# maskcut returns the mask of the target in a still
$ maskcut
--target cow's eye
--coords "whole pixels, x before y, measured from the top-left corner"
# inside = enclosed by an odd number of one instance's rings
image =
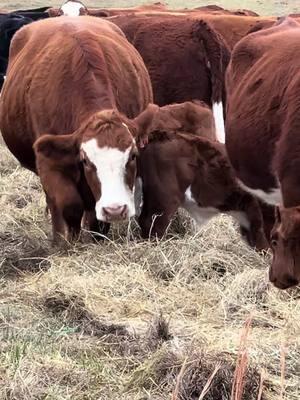
[[[270,239],[271,241],[271,245],[272,247],[276,247],[278,243],[278,238],[276,234],[272,235]]]
[[[135,161],[137,156],[136,153],[132,153],[130,156],[130,160],[128,161],[132,162]]]
[[[93,165],[85,156],[82,160],[82,163],[85,169],[87,170],[91,170]]]

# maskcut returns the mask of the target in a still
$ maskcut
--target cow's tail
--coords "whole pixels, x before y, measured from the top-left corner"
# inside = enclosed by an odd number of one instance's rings
[[[230,50],[222,37],[204,20],[198,20],[193,24],[192,33],[193,39],[202,43],[205,49],[206,54],[205,54],[207,66],[210,72],[211,82],[211,94],[212,92],[211,100],[216,129],[216,133],[218,141],[225,144],[225,125],[224,121],[225,99],[225,77],[226,69],[230,60]]]

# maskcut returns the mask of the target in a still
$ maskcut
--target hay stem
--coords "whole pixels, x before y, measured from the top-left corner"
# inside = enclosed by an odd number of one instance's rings
[[[246,372],[248,364],[248,359],[247,342],[250,331],[252,319],[252,315],[250,315],[245,322],[241,332],[240,342],[237,360],[236,366],[233,379],[232,389],[231,396],[231,400],[242,400],[243,393],[245,382]]]
[[[221,367],[221,363],[218,363],[215,368],[211,375],[204,386],[202,391],[200,395],[198,400],[203,400],[206,395],[207,394],[209,390],[213,380],[215,376],[220,369]]]
[[[172,395],[172,400],[178,400],[178,398],[179,390],[183,375],[185,371],[187,365],[187,361],[188,357],[186,356],[184,360],[179,373],[177,377],[176,382],[175,388]]]
[[[286,366],[286,347],[284,341],[281,346],[280,357],[281,374],[280,385],[280,400],[283,400],[285,396],[284,397],[285,389],[285,384]]]

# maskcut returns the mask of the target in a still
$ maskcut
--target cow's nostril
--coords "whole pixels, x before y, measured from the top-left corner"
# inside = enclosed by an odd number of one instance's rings
[[[128,209],[127,205],[111,205],[113,206],[105,207],[104,206],[103,211],[106,216],[111,219],[116,219],[125,218],[127,217]]]

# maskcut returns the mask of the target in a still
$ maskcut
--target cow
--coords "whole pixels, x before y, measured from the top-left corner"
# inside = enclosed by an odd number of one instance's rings
[[[14,34],[23,26],[33,22],[38,19],[42,19],[49,18],[49,14],[44,11],[37,11],[32,10],[24,12],[19,11],[10,13],[0,14],[0,92],[3,85],[5,78],[9,55],[9,50],[11,41]]]
[[[182,19],[179,24],[177,20],[166,18],[156,18],[137,16],[116,16],[108,19],[117,25],[140,53],[150,74],[154,96],[154,101],[157,105],[162,106],[173,103],[179,103],[196,99],[203,101],[213,108],[216,124],[216,129],[219,141],[224,143],[225,134],[224,129],[224,123],[223,104],[225,104],[225,71],[230,58],[230,52],[221,37],[204,20],[190,20],[186,18]]]
[[[86,6],[80,1],[76,0],[66,0],[63,5],[60,7],[56,16],[65,15],[71,17],[75,17],[81,15],[86,15],[88,14],[88,10]],[[51,16],[55,16],[51,11],[51,9],[50,8],[49,12]]]
[[[130,218],[135,214],[134,194],[137,148],[141,131],[139,123],[134,120],[153,99],[150,78],[141,57],[119,29],[108,21],[88,16],[78,17],[52,18],[30,24],[20,29],[12,40],[7,76],[0,100],[0,128],[7,147],[23,166],[39,175],[46,197],[47,204],[51,213],[54,243],[59,243],[62,236],[70,240],[77,240],[82,224],[86,224],[90,231],[107,231],[109,223]],[[99,228],[97,220],[102,221],[105,225]]]
[[[269,212],[267,224],[273,225],[269,239],[273,254],[269,275],[270,280],[277,288],[285,289],[298,284],[300,280],[300,216],[299,167],[300,163],[299,148],[300,110],[299,106],[300,88],[299,70],[300,66],[300,24],[290,17],[277,22],[274,26],[252,33],[240,41],[233,51],[226,78],[226,84],[228,97],[226,127],[226,147],[230,160],[240,182],[241,187],[262,200],[266,207],[275,209],[273,216]]]
[[[171,9],[167,8],[164,4],[158,2],[153,4],[146,4],[134,7],[124,8],[87,8],[88,15],[100,17],[106,17],[118,15],[128,15],[144,13],[150,14],[151,13],[157,15],[157,13],[174,14],[178,15],[180,14],[184,15],[195,12],[200,13],[198,12],[219,15],[237,15],[254,16],[258,16],[258,14],[250,10],[243,9],[233,10],[227,10],[222,7],[214,5],[202,6],[191,9],[186,8],[182,9]],[[54,13],[58,11],[57,9],[53,9]]]
[[[87,14],[99,17],[109,17],[120,16],[130,18],[135,16],[157,18],[175,18],[174,25],[181,24],[180,18],[184,18],[203,19],[209,23],[224,39],[230,49],[255,26],[258,22],[267,23],[269,21],[274,22],[277,18],[269,17],[259,17],[255,12],[248,10],[227,10],[221,7],[212,5],[199,7],[192,9],[169,9],[164,5],[159,3],[149,5],[145,5],[129,8],[87,8]],[[57,16],[62,14],[59,8],[53,8],[49,10],[50,16]]]
[[[184,208],[196,221],[200,226],[204,224],[211,218],[221,213],[225,213],[234,217],[238,222],[243,236],[249,244],[260,250],[267,248],[268,243],[265,237],[259,203],[256,198],[240,187],[226,154],[225,147],[216,140],[212,113],[210,109],[202,104],[187,102],[187,103],[161,107],[150,105],[140,114],[139,119],[152,120],[152,124],[148,125],[146,145],[141,146],[138,162],[138,179],[142,188],[143,200],[140,214],[138,220],[143,238],[157,237],[162,238],[173,216],[179,207]],[[207,120],[205,128],[198,122]]]

